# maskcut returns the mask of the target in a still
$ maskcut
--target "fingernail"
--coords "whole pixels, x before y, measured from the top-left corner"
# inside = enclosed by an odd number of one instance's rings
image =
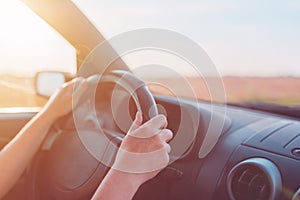
[[[139,116],[139,111],[137,111],[135,117],[136,120],[138,120]]]

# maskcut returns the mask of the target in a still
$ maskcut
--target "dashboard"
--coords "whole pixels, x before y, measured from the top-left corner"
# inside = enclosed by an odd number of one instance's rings
[[[300,123],[298,120],[268,113],[243,109],[231,106],[226,106],[226,114],[225,121],[220,120],[224,127],[218,141],[206,156],[202,157],[199,152],[204,145],[205,137],[209,137],[208,127],[213,115],[224,112],[224,105],[216,105],[218,111],[211,113],[211,103],[201,102],[197,108],[194,102],[185,101],[179,106],[183,107],[191,113],[201,113],[199,128],[194,141],[189,148],[187,152],[163,171],[154,179],[142,186],[134,199],[212,199],[251,200],[249,199],[266,200],[294,200],[299,199],[300,187]],[[165,108],[169,117],[170,128],[176,131],[174,128],[178,122],[175,118],[180,116],[176,103],[173,98],[155,96],[157,103]],[[186,135],[194,130],[186,129]]]
[[[299,200],[300,192],[300,124],[299,120],[269,113],[220,104],[214,104],[207,102],[198,102],[155,95],[155,100],[158,106],[159,113],[165,114],[169,122],[168,126],[175,134],[170,144],[172,148],[170,165],[158,174],[154,179],[150,180],[141,186],[135,196],[133,200],[164,200],[168,199],[177,200],[195,199],[204,200]],[[86,199],[90,199],[108,169],[106,163],[99,164],[98,160],[105,157],[109,163],[113,160],[112,150],[103,140],[107,136],[106,131],[110,133],[110,141],[119,143],[130,123],[136,110],[131,98],[125,95],[118,100],[122,103],[115,105],[118,111],[112,122],[114,106],[110,105],[112,93],[102,93],[96,96],[95,115],[86,112],[91,104],[87,98],[75,112],[58,121],[53,127],[41,150],[34,160],[32,165],[24,175],[15,191],[26,188],[24,199]],[[116,120],[127,115],[129,120],[120,125]],[[104,134],[99,134],[97,124],[103,128]],[[77,114],[80,118],[75,128],[74,120]],[[73,134],[77,131],[83,131],[79,134]],[[130,106],[123,106],[124,101]],[[105,91],[110,91],[106,87]],[[118,97],[123,96],[118,93]],[[126,108],[123,113],[122,108]]]

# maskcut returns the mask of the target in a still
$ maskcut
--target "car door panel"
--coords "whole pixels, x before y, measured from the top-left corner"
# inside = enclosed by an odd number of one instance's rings
[[[11,112],[0,112],[0,149],[2,149],[21,129],[36,113],[35,111],[29,112],[15,112],[9,111]]]

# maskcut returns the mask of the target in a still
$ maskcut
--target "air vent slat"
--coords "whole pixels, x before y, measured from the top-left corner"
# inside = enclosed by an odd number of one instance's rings
[[[276,166],[271,162],[265,159],[261,158],[251,158],[236,165],[230,172],[228,176],[228,190],[230,199],[235,200],[269,200],[276,196],[277,188],[281,188],[281,178],[278,170]]]
[[[262,190],[264,190],[269,187],[268,181],[265,177],[264,173],[261,171],[251,166],[249,166],[249,167],[241,169],[237,172],[233,179],[232,188],[233,186],[233,191],[234,195],[238,197],[237,200],[242,199],[240,200],[252,199],[263,200]]]

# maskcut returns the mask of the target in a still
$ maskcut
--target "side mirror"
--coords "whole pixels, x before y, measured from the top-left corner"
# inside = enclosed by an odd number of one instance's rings
[[[57,88],[59,88],[62,84],[66,82],[66,78],[63,72],[40,72],[36,74],[35,79],[35,87],[36,93],[42,96],[49,97],[55,92]]]

